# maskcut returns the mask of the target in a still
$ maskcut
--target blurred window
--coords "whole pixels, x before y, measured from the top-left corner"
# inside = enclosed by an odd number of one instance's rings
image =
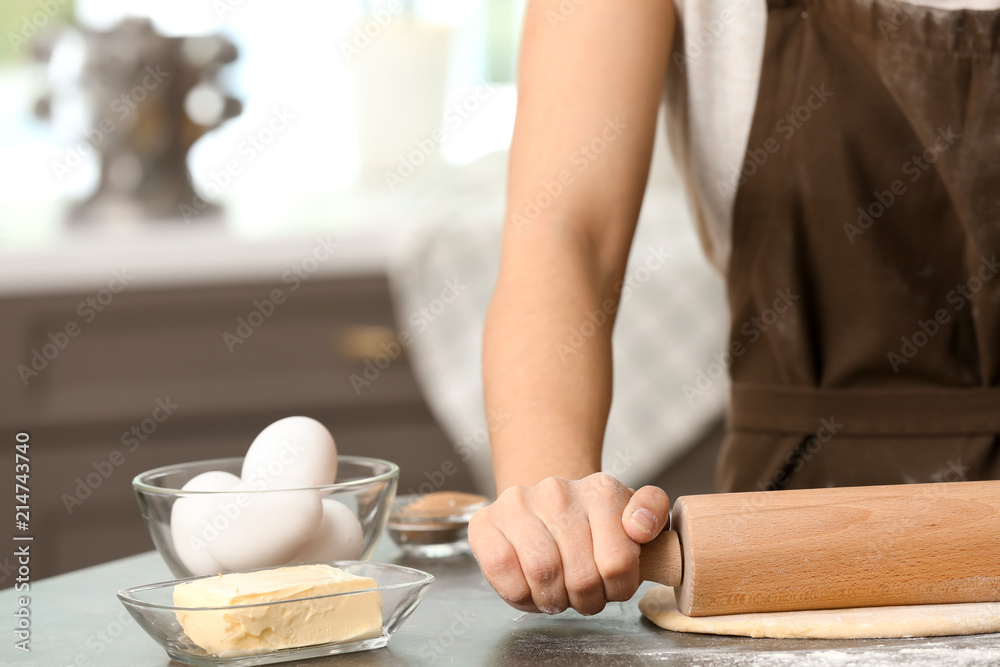
[[[463,99],[473,87],[486,83],[498,91],[487,110],[460,128],[460,137],[442,149],[443,162],[460,166],[508,145],[513,123],[515,62],[525,0],[244,0],[0,0],[0,23],[5,37],[0,57],[0,225],[32,226],[29,235],[51,237],[68,200],[85,196],[97,185],[97,161],[93,156],[68,179],[55,178],[50,165],[64,156],[87,128],[87,109],[62,110],[52,124],[32,116],[37,99],[56,83],[64,100],[74,101],[73,87],[64,74],[54,83],[52,72],[30,62],[30,39],[38,22],[53,30],[72,16],[82,25],[106,30],[128,15],[148,16],[165,35],[184,35],[222,32],[240,48],[240,60],[220,72],[219,81],[245,104],[244,113],[203,138],[191,152],[189,162],[196,187],[206,182],[210,174],[238,154],[240,145],[266,125],[277,108],[287,108],[298,115],[288,132],[223,195],[226,201],[239,199],[238,216],[252,210],[259,219],[252,225],[267,226],[293,209],[298,216],[303,209],[300,199],[313,197],[307,217],[320,215],[325,205],[316,194],[340,191],[357,185],[364,157],[359,154],[358,67],[345,56],[343,45],[378,12],[394,11],[393,24],[435,26],[449,31],[448,53],[437,94],[430,87],[407,101],[413,114],[447,112],[446,102]],[[389,43],[407,31],[387,30],[379,37]],[[26,32],[27,44],[10,37]]]

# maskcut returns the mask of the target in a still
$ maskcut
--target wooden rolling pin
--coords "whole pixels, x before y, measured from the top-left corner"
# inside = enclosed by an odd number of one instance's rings
[[[877,606],[1000,601],[1000,482],[990,481],[777,491],[693,496],[678,498],[672,510],[671,529],[641,549],[640,564],[643,579],[674,587],[680,612],[692,616]]]

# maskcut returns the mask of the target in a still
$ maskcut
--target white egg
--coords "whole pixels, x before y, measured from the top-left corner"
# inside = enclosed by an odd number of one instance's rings
[[[311,418],[300,416],[295,416],[282,419],[273,423],[260,432],[251,445],[244,460],[241,476],[244,481],[260,481],[269,489],[278,481],[293,481],[298,486],[320,486],[334,483],[337,471],[337,450],[333,437],[323,424]]]
[[[360,556],[363,539],[363,530],[360,522],[353,511],[343,504],[335,500],[327,498],[322,500],[323,515],[314,535],[292,559],[289,563],[322,562],[340,560],[355,560]]]
[[[258,491],[260,484],[244,480],[230,490],[233,494],[227,498],[209,520],[213,528],[219,529],[207,540],[209,554],[221,565],[230,570],[242,570],[282,565],[298,552],[314,533],[323,514],[320,498],[311,490],[280,490]],[[271,489],[293,489],[298,485],[288,481],[278,481],[271,485]]]
[[[223,569],[208,552],[206,543],[199,534],[203,531],[204,520],[216,509],[218,499],[211,496],[192,495],[178,498],[172,507],[170,527],[174,548],[179,558],[186,568],[194,575],[205,575],[218,573]],[[240,478],[230,473],[219,471],[211,471],[199,475],[193,478],[181,488],[186,491],[227,491],[239,483]]]
[[[187,491],[227,491],[237,484],[241,481],[240,477],[228,472],[220,471],[209,471],[196,476],[182,486],[182,490]]]
[[[174,548],[180,560],[192,575],[205,575],[218,573],[224,570],[208,552],[206,542],[199,536],[204,517],[211,513],[211,509],[205,510],[206,500],[199,498],[180,498],[173,504],[171,519],[171,531]]]

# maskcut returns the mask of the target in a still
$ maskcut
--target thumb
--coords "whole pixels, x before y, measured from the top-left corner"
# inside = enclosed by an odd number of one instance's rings
[[[669,498],[665,491],[655,486],[646,486],[641,488],[633,494],[622,515],[622,525],[628,537],[638,544],[643,544],[655,539],[663,529],[669,517]]]

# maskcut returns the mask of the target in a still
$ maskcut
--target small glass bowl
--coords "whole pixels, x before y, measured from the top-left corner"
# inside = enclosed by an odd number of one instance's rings
[[[480,496],[473,496],[479,500],[449,508],[448,512],[436,511],[414,511],[410,506],[425,496],[417,494],[408,494],[395,498],[386,528],[391,538],[406,555],[422,558],[443,558],[469,552],[468,527],[470,519],[476,511],[489,504],[488,500]]]
[[[209,574],[191,571],[178,554],[171,529],[172,508],[178,499],[211,496],[225,504],[239,503],[243,495],[254,496],[261,494],[287,494],[289,490],[257,490],[240,492],[184,491],[180,488],[197,475],[211,471],[224,471],[240,476],[243,458],[235,457],[177,464],[154,469],[136,476],[132,482],[141,512],[156,548],[174,575],[180,578]],[[397,487],[399,469],[396,464],[380,459],[352,456],[338,456],[337,480],[335,484],[294,490],[314,490],[322,498],[333,499],[345,505],[355,514],[362,527],[361,548],[356,560],[369,560],[375,550],[388,518]],[[272,563],[273,567],[295,563]],[[267,539],[266,533],[262,532],[259,539]]]
[[[171,658],[191,665],[206,666],[248,667],[359,651],[383,647],[417,606],[434,577],[426,572],[396,565],[355,561],[337,561],[329,564],[355,575],[375,579],[379,588],[328,595],[218,608],[187,608],[175,606],[173,602],[173,589],[178,584],[204,579],[209,577],[195,577],[123,589],[116,594],[130,614],[147,633],[162,646]],[[374,590],[381,594],[383,631],[381,637],[349,642],[336,642],[299,647],[249,655],[219,656],[210,654],[193,642],[185,633],[177,618],[176,611],[183,611],[192,614],[261,607],[302,604],[309,601],[368,593]]]

